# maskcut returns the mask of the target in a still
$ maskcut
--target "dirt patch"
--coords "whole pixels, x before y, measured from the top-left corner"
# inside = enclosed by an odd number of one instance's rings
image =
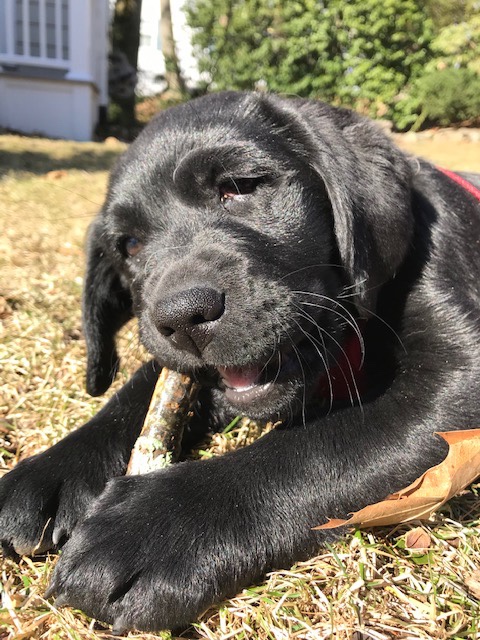
[[[460,171],[470,171],[480,173],[480,129],[445,129],[443,130],[431,130],[419,133],[395,134],[393,138],[400,148],[408,152],[426,159],[448,169]]]

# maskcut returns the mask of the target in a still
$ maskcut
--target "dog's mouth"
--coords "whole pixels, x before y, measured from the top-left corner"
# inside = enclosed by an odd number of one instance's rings
[[[262,414],[264,409],[270,411],[272,401],[276,405],[283,404],[283,396],[291,394],[293,387],[308,384],[306,377],[306,369],[311,369],[306,365],[308,358],[307,353],[299,354],[299,348],[293,353],[287,350],[283,351],[278,351],[268,359],[243,366],[216,366],[219,376],[219,387],[229,404],[238,409],[247,412],[253,417]]]
[[[242,367],[229,367],[219,366],[217,369],[220,375],[220,385],[223,389],[227,400],[236,405],[247,405],[268,394],[274,384],[272,380],[266,380],[267,370],[267,365],[258,364]]]
[[[363,356],[363,344],[355,332],[344,344],[339,355],[330,362],[326,353],[320,355],[319,351],[308,348],[309,344],[300,343],[292,350],[278,351],[267,360],[243,366],[216,366],[219,377],[219,388],[231,406],[253,417],[259,417],[271,411],[272,407],[283,408],[291,403],[296,397],[304,403],[311,394],[315,393],[318,400],[354,402],[358,398],[359,390],[364,381],[362,372]]]

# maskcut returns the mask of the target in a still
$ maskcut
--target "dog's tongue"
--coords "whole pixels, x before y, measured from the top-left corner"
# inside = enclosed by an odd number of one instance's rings
[[[240,367],[225,367],[219,366],[218,370],[225,384],[232,389],[244,389],[252,387],[256,384],[262,370],[259,365],[252,366]]]

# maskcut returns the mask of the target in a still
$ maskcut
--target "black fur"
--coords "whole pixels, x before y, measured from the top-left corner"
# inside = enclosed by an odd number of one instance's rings
[[[248,447],[207,461],[181,463],[143,477],[121,477],[146,412],[159,367],[147,363],[92,421],[44,453],[21,463],[0,482],[0,535],[7,550],[33,551],[48,518],[52,518],[41,545],[44,550],[69,537],[53,577],[50,593],[123,631],[132,627],[150,631],[191,622],[206,607],[262,577],[268,571],[314,555],[328,534],[311,529],[329,517],[344,516],[406,485],[445,455],[445,446],[434,432],[480,425],[480,220],[477,200],[430,164],[403,155],[373,124],[348,111],[315,102],[232,92],[205,97],[160,114],[130,147],[113,172],[106,202],[91,231],[84,305],[85,333],[89,352],[88,389],[99,394],[110,384],[116,367],[114,332],[134,313],[138,316],[142,341],[159,364],[195,375],[204,384],[190,436],[193,440],[203,428],[224,424],[237,413],[283,421],[281,425]],[[367,384],[360,401],[351,383],[351,401],[318,397],[318,378],[333,367],[358,323],[362,322]],[[239,372],[250,380],[256,371],[260,378],[250,391],[225,389]]]

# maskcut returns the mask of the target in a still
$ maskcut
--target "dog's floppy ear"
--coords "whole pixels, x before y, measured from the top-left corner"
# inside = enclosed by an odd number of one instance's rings
[[[83,306],[83,325],[87,348],[87,375],[86,384],[88,393],[94,396],[100,395],[108,389],[115,377],[119,362],[114,340],[116,332],[132,317],[132,302],[129,290],[122,282],[121,276],[105,250],[102,235],[102,225],[100,219],[92,224],[89,230],[87,245],[87,265],[84,285]]]
[[[346,268],[355,291],[355,299],[360,315],[366,316],[374,309],[379,288],[393,277],[400,266],[409,248],[413,232],[413,224],[411,182],[411,168],[407,159],[373,123],[359,119],[352,113],[353,123],[340,128],[340,139],[321,140],[314,164],[323,179],[332,205],[335,233],[342,262]]]
[[[347,272],[359,313],[367,317],[374,309],[379,288],[396,274],[408,250],[413,232],[412,198],[411,187],[412,170],[408,159],[381,131],[374,123],[349,110],[335,108],[321,102],[303,101],[295,111],[283,101],[283,110],[289,112],[288,125],[294,139],[301,140],[308,154],[310,164],[323,181],[332,206],[335,233],[341,261]]]

